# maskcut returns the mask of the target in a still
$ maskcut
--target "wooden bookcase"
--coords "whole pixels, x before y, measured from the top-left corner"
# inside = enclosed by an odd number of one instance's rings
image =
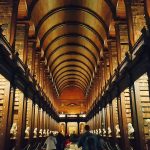
[[[4,114],[5,116],[4,111],[5,111],[4,108],[6,107],[5,104],[7,93],[9,92],[7,86],[8,88],[9,81],[0,74],[0,130],[3,128],[1,127],[3,122]],[[8,96],[7,98],[9,98]]]
[[[146,23],[145,21],[144,14],[143,16],[145,10],[143,9],[145,9],[144,6],[144,2],[138,2],[140,3],[133,4],[131,7],[132,12],[133,26],[134,34],[135,42],[138,40],[142,33],[141,32],[142,29],[145,25],[146,27]]]
[[[12,8],[8,2],[2,2],[4,3],[0,4],[0,25],[3,24],[4,24],[4,32],[3,33],[8,41],[9,41],[10,37],[10,32],[11,22],[12,12]]]
[[[124,93],[124,97],[125,105],[126,115],[127,123],[132,123],[132,119],[130,118],[132,118],[131,114],[131,110],[130,97],[129,89],[127,89],[129,88],[125,89],[123,93]]]
[[[139,99],[136,100],[140,101],[141,105],[139,106],[141,106],[141,110],[143,119],[144,133],[146,139],[148,138],[149,140],[150,136],[150,99],[148,82],[148,78],[147,74],[145,74],[141,76],[136,82],[138,83],[139,89]]]
[[[18,52],[19,53],[19,57],[23,62],[24,58],[24,55],[25,41],[26,28],[24,24],[17,24],[16,31],[16,35],[15,48]]]
[[[121,57],[120,55],[121,59],[122,62],[125,57],[125,53],[129,50],[128,41],[128,34],[127,25],[125,22],[124,24],[120,24],[119,26],[120,36],[120,41],[121,53],[120,51],[121,55],[120,53]]]

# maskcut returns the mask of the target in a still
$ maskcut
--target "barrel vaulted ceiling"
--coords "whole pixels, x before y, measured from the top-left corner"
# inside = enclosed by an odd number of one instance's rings
[[[95,76],[98,64],[99,63],[104,46],[104,42],[107,38],[109,27],[112,20],[112,12],[113,8],[112,6],[117,4],[116,0],[60,0],[36,0],[32,8],[31,18],[34,23],[36,31],[37,36],[40,41],[40,47],[43,51],[43,55],[46,59],[54,82],[59,93],[61,93],[66,87],[71,86],[75,86],[80,88],[85,94]]]

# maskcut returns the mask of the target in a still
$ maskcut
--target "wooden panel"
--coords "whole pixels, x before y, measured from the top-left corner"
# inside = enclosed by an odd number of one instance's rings
[[[15,48],[19,54],[19,58],[23,61],[24,57],[24,53],[25,43],[24,44],[25,40],[26,28],[26,26],[22,24],[17,24],[16,31],[16,35]]]
[[[129,89],[125,89],[124,91],[124,95],[125,107],[126,115],[127,123],[132,123],[131,116],[132,118],[131,114],[131,110],[130,97]]]
[[[0,76],[0,145],[1,149],[6,149],[7,145],[6,144],[8,140],[10,134],[9,133],[10,130],[9,113],[11,114],[12,113],[12,109],[8,107],[11,107],[12,106],[11,104],[12,100],[10,96],[11,90],[10,86],[10,82],[5,79],[1,74]]]
[[[138,3],[136,3],[131,6],[132,13],[133,17],[132,20],[133,18],[133,24],[134,34],[135,42],[138,40],[142,33],[141,32],[141,31],[146,24],[146,21],[144,15],[144,3],[142,2]]]
[[[141,109],[143,118],[144,126],[144,130],[145,138],[149,138],[150,136],[149,126],[150,122],[150,106],[149,91],[148,82],[148,78],[147,74],[144,74],[144,75],[140,77],[137,81],[139,86],[139,95],[140,95],[139,99],[141,102]]]
[[[5,24],[3,25],[4,29],[5,29],[3,33],[8,41],[9,41],[10,37],[10,32],[11,24],[12,10],[13,9],[9,3],[7,2],[2,2],[4,3],[0,4],[0,24]]]

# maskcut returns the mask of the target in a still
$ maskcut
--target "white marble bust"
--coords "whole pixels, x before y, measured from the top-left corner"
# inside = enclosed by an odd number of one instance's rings
[[[39,137],[42,137],[43,133],[43,130],[41,128],[39,131]]]
[[[103,130],[103,136],[106,136],[106,131],[104,127]]]
[[[148,127],[148,133],[150,137],[150,119],[146,119],[146,123]]]
[[[12,138],[16,138],[17,132],[17,123],[13,123],[11,129],[10,128],[10,133],[12,137]]]
[[[120,129],[118,123],[115,127],[116,131],[116,137],[120,137]]]
[[[26,127],[25,133],[25,137],[29,137],[30,131],[30,127]]]
[[[96,135],[98,135],[98,129],[96,129]]]
[[[33,132],[34,136],[32,137],[36,138],[37,136],[37,128],[35,128]]]
[[[129,137],[133,136],[134,130],[134,129],[131,123],[128,123],[128,135]]]
[[[99,135],[101,135],[101,132],[102,134],[100,127],[99,129]]]
[[[108,136],[112,136],[111,135],[112,132],[110,127],[108,127]]]
[[[90,133],[93,133],[93,130],[91,130]]]

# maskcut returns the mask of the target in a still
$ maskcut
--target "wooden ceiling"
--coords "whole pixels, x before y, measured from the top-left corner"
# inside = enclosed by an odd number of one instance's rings
[[[61,96],[66,89],[74,87],[75,89],[78,88],[82,91],[84,96],[85,96],[89,90],[98,70],[100,60],[104,60],[103,56],[105,47],[107,47],[109,43],[107,42],[108,37],[115,37],[115,31],[114,24],[115,26],[114,16],[117,15],[118,17],[125,18],[125,9],[123,0],[20,0],[18,12],[18,18],[21,20],[29,20],[30,24],[29,31],[29,38],[33,37],[37,39],[36,47],[41,51],[41,56],[47,64],[48,70],[50,70],[50,75],[56,91],[57,91],[59,101],[58,105],[60,105],[60,112],[65,112],[67,109],[67,112],[81,112],[81,108],[84,113],[86,109],[86,105],[85,98],[87,97],[82,98],[72,105],[75,99],[70,99],[67,102],[67,93],[65,98],[61,99]],[[80,107],[81,102],[83,104],[83,108]],[[77,93],[74,93],[74,98]]]
[[[86,0],[74,0],[76,1],[68,0],[39,0],[35,2],[32,8],[31,18],[34,24],[37,35],[40,41],[40,47],[44,52],[44,56],[47,60],[47,64],[49,67],[55,84],[60,94],[66,87],[74,85],[82,89],[83,93],[86,93],[86,90],[95,76],[95,75],[100,57],[101,51],[103,51],[104,44],[104,40],[106,40],[110,23],[112,19],[112,8],[110,4],[107,0],[96,0],[92,1]],[[117,0],[113,0],[112,3],[114,6],[117,4]]]

